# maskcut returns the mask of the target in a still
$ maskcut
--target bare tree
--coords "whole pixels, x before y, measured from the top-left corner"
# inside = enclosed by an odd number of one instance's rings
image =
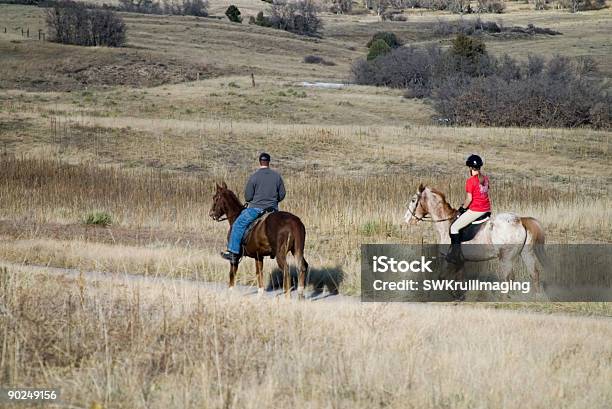
[[[606,4],[605,0],[562,0],[562,6],[570,9],[570,11],[574,13],[580,11],[591,10],[595,10],[603,8]]]
[[[186,15],[200,16],[204,17],[208,15],[208,0],[143,0],[119,0],[119,8],[124,11],[148,14],[157,14]]]
[[[328,4],[328,8],[330,12],[338,14],[342,14],[349,13],[352,11],[352,0],[330,0]]]
[[[162,14],[163,10],[159,2],[156,2],[152,0],[119,0],[119,6],[121,10],[131,12],[136,12],[146,14]]]
[[[312,0],[284,1],[274,1],[271,7],[271,14],[266,23],[272,27],[292,32],[298,34],[305,35],[316,36],[322,27],[322,22],[318,15],[318,5]]]
[[[46,13],[46,22],[48,27],[50,40],[61,43],[88,46],[107,46],[116,47],[123,46],[126,41],[126,28],[122,18],[112,11],[104,9],[89,9],[85,4],[67,0],[55,3]]]

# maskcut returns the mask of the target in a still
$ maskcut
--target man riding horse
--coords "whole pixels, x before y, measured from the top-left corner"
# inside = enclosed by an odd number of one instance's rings
[[[221,253],[222,257],[230,261],[230,264],[237,266],[240,261],[242,241],[245,233],[250,225],[265,212],[278,211],[278,205],[285,197],[286,193],[283,180],[279,173],[269,168],[271,158],[269,154],[264,152],[259,157],[259,162],[260,166],[251,176],[247,182],[244,190],[245,200],[248,206],[242,210],[240,214],[231,227],[231,232],[229,238],[227,251]]]

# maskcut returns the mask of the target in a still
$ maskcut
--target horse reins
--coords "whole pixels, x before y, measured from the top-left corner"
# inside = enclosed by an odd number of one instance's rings
[[[423,221],[435,223],[447,221],[455,218],[455,216],[452,216],[445,219],[435,220],[428,214],[422,217],[417,216],[410,208],[410,204],[406,207],[413,217],[419,221]],[[415,211],[418,206],[421,198],[421,194],[417,194],[417,200],[415,206]]]
[[[223,216],[223,215],[218,218],[213,217],[213,221],[214,220],[218,222],[222,222],[228,220],[228,219],[227,215]],[[245,203],[242,208],[244,209],[248,207],[248,203]]]

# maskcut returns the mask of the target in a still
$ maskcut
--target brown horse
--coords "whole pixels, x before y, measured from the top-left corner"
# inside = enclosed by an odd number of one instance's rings
[[[308,264],[304,258],[305,233],[305,226],[298,217],[288,212],[276,211],[268,215],[251,230],[244,245],[242,254],[255,259],[259,295],[263,294],[264,289],[263,276],[263,259],[267,256],[275,259],[284,276],[283,283],[285,294],[288,298],[291,290],[291,282],[289,270],[286,258],[288,252],[292,253],[297,263],[299,273],[298,278],[298,297],[303,300],[304,296],[305,279],[308,268]],[[216,221],[228,220],[230,227],[228,238],[233,224],[245,207],[238,198],[235,193],[228,189],[226,183],[222,181],[221,185],[217,184],[212,206],[208,215]],[[238,266],[230,265],[229,288],[233,288],[235,284],[235,278]]]

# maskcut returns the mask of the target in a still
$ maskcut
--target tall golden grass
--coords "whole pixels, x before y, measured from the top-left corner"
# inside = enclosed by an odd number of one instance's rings
[[[0,243],[0,256],[6,260],[83,269],[199,278],[225,281],[227,265],[215,254],[225,246],[227,223],[215,223],[208,216],[215,182],[223,179],[239,193],[247,175],[244,171],[219,175],[175,173],[137,169],[127,170],[114,167],[102,167],[92,163],[70,164],[50,159],[5,156],[0,163],[0,217],[24,228],[23,232]],[[359,249],[361,243],[432,243],[438,240],[430,224],[407,227],[403,221],[406,202],[423,178],[418,175],[402,174],[382,176],[320,175],[314,177],[305,172],[285,176],[291,193],[281,207],[302,217],[307,229],[307,258],[313,267],[332,268],[342,273],[344,280],[340,291],[356,292],[359,288]],[[534,216],[543,222],[550,242],[610,242],[610,199],[588,191],[539,186],[529,179],[497,180],[492,194],[496,211],[514,211],[520,214]],[[58,239],[37,233],[36,226],[51,223],[68,226],[80,223],[90,212],[105,212],[111,216],[115,227],[121,227],[122,232],[146,228],[171,233],[174,242],[161,238],[142,247],[122,240],[121,231],[116,230],[116,243],[97,243],[80,236]],[[462,200],[463,175],[447,176],[430,175],[425,181],[448,192],[451,204]],[[252,280],[252,265],[247,260],[241,270],[243,282]],[[180,236],[201,238],[195,243],[177,243]],[[268,262],[266,272],[275,267],[273,262]]]
[[[118,224],[133,227],[160,227],[180,231],[188,229],[207,231],[216,225],[207,217],[215,184],[224,179],[240,196],[247,172],[242,170],[234,173],[206,174],[175,173],[140,169],[127,170],[109,166],[101,167],[91,162],[74,165],[51,159],[5,156],[0,162],[0,192],[2,196],[2,216],[18,219],[30,219],[40,222],[60,221],[72,223],[82,220],[83,214],[96,210],[109,211]],[[411,174],[371,175],[313,175],[307,171],[286,176],[286,183],[292,191],[282,207],[297,214],[318,231],[340,233],[357,233],[367,228],[366,223],[371,222],[390,225],[386,234],[397,233],[400,238],[399,224],[405,211],[405,204],[422,181],[445,192],[448,200],[453,203],[462,201],[464,175]],[[496,209],[521,211],[529,208],[538,217],[545,217],[543,209],[549,210],[553,207],[564,207],[581,213],[582,217],[589,218],[588,209],[608,199],[589,191],[589,186],[574,186],[563,189],[538,184],[528,178],[513,179],[497,178],[491,195]],[[586,223],[580,227],[585,230],[605,231],[609,224],[608,217],[593,217],[595,223]],[[377,229],[369,229],[373,234],[380,233]]]
[[[612,375],[612,355],[608,346],[612,331],[609,320],[579,317],[521,314],[512,312],[427,305],[319,304],[248,298],[219,294],[184,282],[173,285],[114,279],[65,278],[25,270],[0,270],[1,334],[0,383],[7,386],[31,385],[60,388],[63,407],[146,408],[243,408],[296,407],[357,408],[385,407],[394,408],[549,408],[561,405],[565,408],[606,408],[612,397],[609,380]]]

